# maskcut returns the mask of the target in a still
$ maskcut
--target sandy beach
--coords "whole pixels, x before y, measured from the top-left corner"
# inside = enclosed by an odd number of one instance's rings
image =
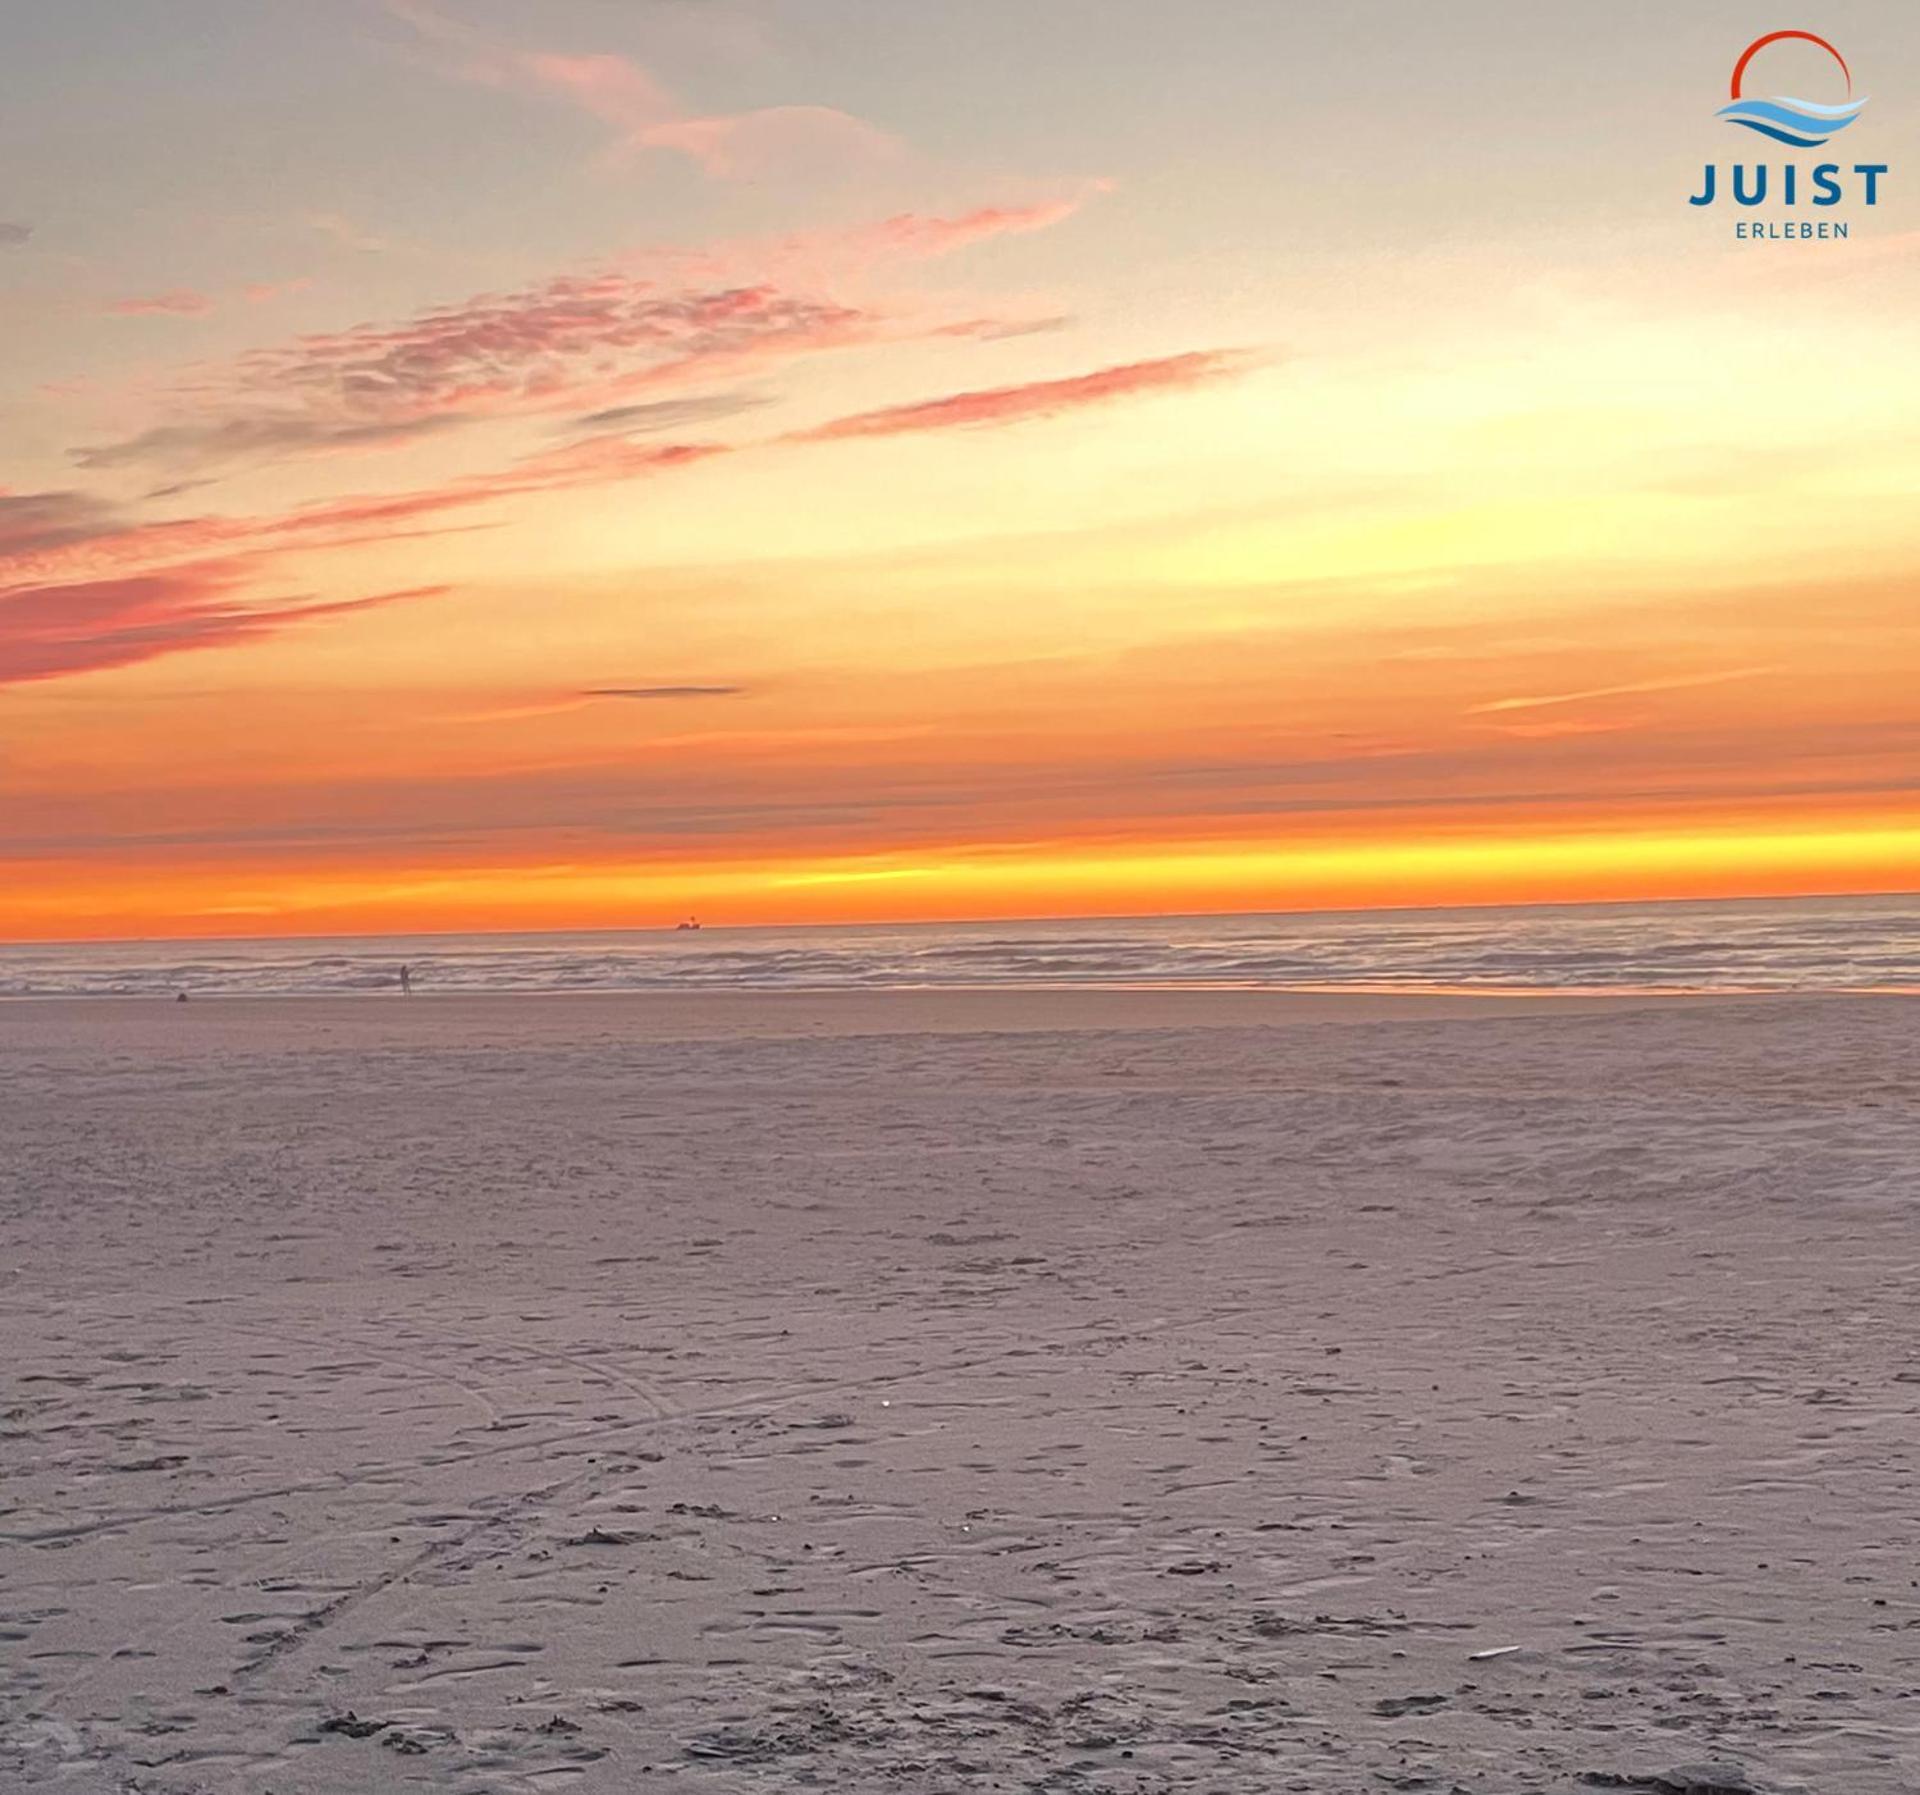
[[[1901,998],[1524,1000],[1089,993],[19,1003],[0,1007],[0,1789],[188,1795],[687,1790],[1456,1792],[1793,1790],[1852,1795],[1920,1789],[1920,1244],[1920,1004]]]

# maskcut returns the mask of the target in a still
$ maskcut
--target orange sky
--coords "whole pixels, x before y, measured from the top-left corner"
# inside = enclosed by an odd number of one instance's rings
[[[1847,243],[1752,246],[1685,202],[1706,159],[1753,158],[1714,117],[1745,15],[1717,5],[1588,66],[1581,106],[1513,118],[1503,152],[1421,113],[1435,71],[1470,110],[1505,108],[1566,51],[1555,23],[1472,66],[1411,7],[1399,49],[1328,23],[1281,55],[1270,10],[1223,3],[1218,39],[1189,35],[1169,84],[1166,9],[1116,0],[1091,66],[1011,5],[983,4],[965,45],[904,17],[891,44],[826,3],[812,37],[752,3],[620,19],[600,6],[367,2],[323,21],[277,4],[161,57],[137,95],[111,93],[107,11],[87,1],[0,57],[27,118],[16,199],[0,195],[8,431],[0,448],[0,937],[185,934],[830,920],[1913,889],[1920,881],[1920,650],[1915,223],[1898,177],[1900,79],[1920,66],[1886,7],[1841,8],[1856,71],[1876,91],[1857,136],[1895,169]],[[1826,70],[1784,45],[1774,90],[1825,99]],[[1037,108],[1013,49],[1060,77]],[[159,173],[128,172],[138,131]]]

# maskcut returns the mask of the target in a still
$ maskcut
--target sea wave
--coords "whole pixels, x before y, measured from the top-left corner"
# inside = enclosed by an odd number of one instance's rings
[[[1823,991],[1920,988],[1920,897],[1156,918],[834,928],[661,930],[620,933],[390,937],[316,940],[0,945],[0,997],[391,995],[404,964],[418,993],[1044,988],[1098,986],[1404,990]]]

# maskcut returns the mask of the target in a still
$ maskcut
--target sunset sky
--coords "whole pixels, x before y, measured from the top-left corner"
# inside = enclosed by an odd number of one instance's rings
[[[1920,875],[1920,36],[1908,5],[1813,5],[1789,19],[1745,5],[1036,0],[64,0],[0,13],[0,937],[101,936],[795,921],[1913,889]],[[1784,23],[1832,38],[1870,105],[1830,151],[1791,152],[1715,118],[1742,47]],[[1880,204],[1843,203],[1847,242],[1737,242],[1734,207],[1690,208],[1705,163],[1884,162]],[[1755,61],[1748,91],[1846,98],[1831,60],[1791,42]]]

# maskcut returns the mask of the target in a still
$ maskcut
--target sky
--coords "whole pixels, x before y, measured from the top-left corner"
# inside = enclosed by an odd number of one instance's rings
[[[0,8],[0,938],[58,938],[833,921],[1881,891],[1920,887],[1920,27],[1896,4],[1811,4],[1790,20],[1745,5],[1051,0],[69,0]],[[1761,50],[1743,92],[1868,105],[1825,149],[1783,147],[1716,116],[1744,46],[1783,24],[1817,34]],[[1877,204],[1782,205],[1780,169],[1882,164]],[[1706,164],[1774,170],[1768,204],[1691,206]],[[1739,224],[1844,220],[1846,239],[1742,238]]]

